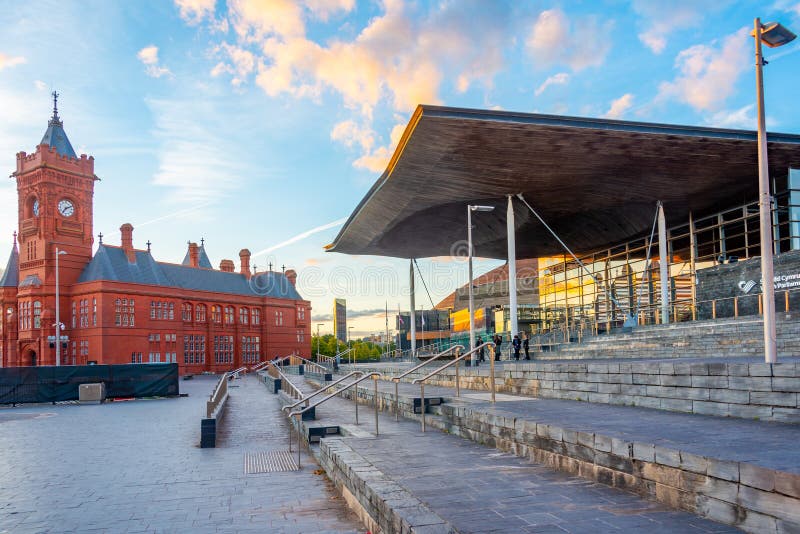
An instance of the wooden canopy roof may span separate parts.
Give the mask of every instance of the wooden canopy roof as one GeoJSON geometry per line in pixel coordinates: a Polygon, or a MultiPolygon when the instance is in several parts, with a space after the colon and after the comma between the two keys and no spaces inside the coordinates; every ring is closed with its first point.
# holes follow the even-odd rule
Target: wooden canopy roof
{"type": "MultiPolygon", "coordinates": [[[[474,213],[473,239],[478,257],[506,258],[506,195],[520,193],[569,246],[579,252],[591,252],[650,232],[658,199],[664,203],[668,226],[687,221],[690,210],[697,216],[758,199],[757,133],[745,131],[430,106],[417,107],[386,170],[355,209],[328,250],[341,253],[412,258],[452,255],[465,248],[467,204],[496,205],[495,211],[474,213]]],[[[562,253],[561,247],[517,199],[515,209],[517,258],[532,258],[562,253]]],[[[790,167],[800,168],[800,135],[768,134],[770,176],[785,175],[790,167]]]]}

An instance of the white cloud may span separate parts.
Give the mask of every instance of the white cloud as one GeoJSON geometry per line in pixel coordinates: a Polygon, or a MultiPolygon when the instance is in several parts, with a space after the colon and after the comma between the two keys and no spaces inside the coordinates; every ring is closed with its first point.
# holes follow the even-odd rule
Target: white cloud
{"type": "MultiPolygon", "coordinates": [[[[446,80],[452,80],[456,89],[464,92],[475,86],[492,87],[494,76],[504,67],[503,49],[514,39],[509,27],[514,21],[506,6],[483,2],[447,2],[420,6],[396,0],[386,0],[382,3],[383,13],[369,20],[354,38],[334,37],[322,44],[306,36],[306,18],[324,19],[337,13],[352,11],[355,6],[352,0],[307,0],[300,2],[285,0],[229,0],[227,16],[237,36],[236,44],[222,43],[215,49],[225,56],[211,71],[212,76],[231,75],[234,86],[242,83],[254,72],[256,85],[272,98],[287,94],[293,98],[319,100],[326,94],[338,95],[354,115],[351,120],[363,130],[372,130],[373,111],[384,102],[392,110],[405,115],[421,103],[441,104],[440,90],[446,80]],[[252,57],[244,56],[243,51],[252,52],[252,57]]],[[[392,145],[377,148],[360,142],[349,145],[360,147],[362,151],[355,163],[359,168],[375,169],[387,160],[392,145]]],[[[340,125],[333,140],[354,143],[340,125]]]]}
{"type": "Polygon", "coordinates": [[[569,82],[570,77],[568,73],[562,72],[563,73],[558,73],[547,78],[535,91],[535,96],[539,96],[549,87],[553,85],[561,85],[565,84],[569,82]]]}
{"type": "Polygon", "coordinates": [[[217,54],[224,55],[230,63],[220,62],[211,70],[211,75],[215,77],[219,76],[224,73],[228,73],[232,76],[231,81],[231,85],[238,86],[245,82],[249,75],[255,71],[256,65],[256,59],[253,53],[243,48],[223,42],[213,50],[217,54]]]}
{"type": "Polygon", "coordinates": [[[628,93],[612,101],[610,108],[604,116],[607,118],[616,119],[621,118],[632,105],[633,104],[634,94],[628,93]]]}
{"type": "Polygon", "coordinates": [[[303,232],[274,245],[252,254],[252,257],[261,256],[303,240],[317,233],[341,226],[347,221],[347,217],[346,217],[321,225],[303,232]]]}
{"type": "Polygon", "coordinates": [[[723,128],[740,128],[753,130],[757,128],[757,121],[755,113],[755,104],[750,104],[735,110],[723,110],[715,113],[705,120],[711,126],[723,128]]]}
{"type": "Polygon", "coordinates": [[[158,50],[158,46],[151,45],[141,49],[137,54],[137,58],[146,66],[145,71],[148,76],[156,78],[159,78],[165,75],[172,75],[168,68],[159,65],[158,50]]]}
{"type": "Polygon", "coordinates": [[[348,13],[354,9],[355,5],[355,0],[305,0],[305,5],[316,18],[323,21],[327,21],[330,16],[341,13],[348,13]]]}
{"type": "Polygon", "coordinates": [[[212,17],[214,12],[215,4],[215,0],[175,0],[175,4],[178,8],[181,17],[191,25],[197,24],[207,17],[212,17]]]}
{"type": "Polygon", "coordinates": [[[6,68],[10,68],[18,65],[26,63],[26,58],[21,56],[10,56],[1,52],[0,53],[0,71],[6,68]]]}
{"type": "Polygon", "coordinates": [[[353,166],[374,172],[381,172],[385,170],[405,130],[406,123],[399,123],[394,126],[391,131],[389,144],[385,146],[379,147],[373,151],[365,150],[363,155],[353,162],[353,166]]]}
{"type": "Polygon", "coordinates": [[[214,102],[195,95],[194,99],[177,98],[168,100],[151,99],[146,101],[156,122],[153,138],[158,142],[158,168],[151,183],[169,189],[166,199],[169,204],[200,204],[217,202],[230,192],[245,185],[242,176],[248,176],[252,171],[242,163],[245,159],[239,156],[226,138],[228,130],[235,121],[219,110],[214,102]],[[203,116],[203,121],[198,120],[198,116],[203,116]]]}
{"type": "Polygon", "coordinates": [[[529,54],[535,62],[542,65],[559,64],[569,65],[575,72],[589,67],[602,65],[610,49],[613,21],[608,21],[602,24],[594,16],[587,16],[571,21],[563,11],[557,8],[541,12],[534,24],[526,41],[526,46],[529,54]]]}
{"type": "Polygon", "coordinates": [[[35,80],[34,83],[36,89],[41,91],[46,89],[48,85],[44,82],[40,80],[35,80]]]}
{"type": "Polygon", "coordinates": [[[638,36],[641,41],[656,54],[660,54],[667,47],[667,36],[676,31],[699,26],[708,12],[718,10],[726,5],[728,1],[716,0],[674,0],[667,2],[660,0],[633,0],[632,6],[635,12],[643,19],[645,28],[638,36]]]}
{"type": "Polygon", "coordinates": [[[749,48],[751,41],[746,27],[725,38],[719,47],[704,45],[695,45],[680,52],[675,61],[675,66],[680,72],[673,81],[660,83],[657,100],[672,99],[685,102],[698,111],[712,111],[719,108],[732,93],[741,74],[751,67],[750,58],[751,52],[749,48]]]}

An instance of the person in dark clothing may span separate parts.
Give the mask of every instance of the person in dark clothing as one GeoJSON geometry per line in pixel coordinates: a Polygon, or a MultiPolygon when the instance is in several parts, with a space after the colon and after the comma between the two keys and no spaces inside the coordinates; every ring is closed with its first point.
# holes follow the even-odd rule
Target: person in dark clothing
{"type": "Polygon", "coordinates": [[[495,361],[500,361],[501,357],[501,352],[502,338],[499,334],[495,334],[494,338],[495,348],[495,361]]]}
{"type": "Polygon", "coordinates": [[[529,349],[529,338],[526,331],[525,333],[523,330],[523,338],[522,343],[525,354],[525,358],[526,360],[530,360],[529,349]]]}
{"type": "Polygon", "coordinates": [[[485,362],[485,347],[481,346],[484,343],[481,336],[478,336],[476,342],[476,346],[480,347],[478,351],[478,361],[481,362],[485,362]]]}
{"type": "Polygon", "coordinates": [[[520,357],[521,341],[518,335],[514,335],[512,342],[512,345],[514,353],[514,359],[518,361],[519,361],[520,357]]]}

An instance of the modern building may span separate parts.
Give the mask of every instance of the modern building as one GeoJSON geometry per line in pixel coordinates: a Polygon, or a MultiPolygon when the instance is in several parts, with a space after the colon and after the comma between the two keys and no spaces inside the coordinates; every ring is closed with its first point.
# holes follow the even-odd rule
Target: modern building
{"type": "MultiPolygon", "coordinates": [[[[557,333],[563,341],[626,326],[758,313],[758,269],[752,267],[760,253],[757,133],[749,131],[421,105],[416,109],[384,173],[355,209],[328,250],[340,253],[415,258],[451,255],[467,237],[467,211],[470,204],[495,208],[472,214],[474,256],[514,261],[518,258],[532,261],[529,285],[518,267],[509,293],[517,293],[515,317],[501,288],[475,282],[476,310],[489,305],[506,307],[503,319],[494,321],[497,330],[528,328],[534,333],[557,333]]],[[[800,135],[769,133],[767,147],[771,185],[777,311],[793,310],[800,306],[800,287],[787,287],[800,270],[800,135]]],[[[464,307],[465,286],[451,297],[453,309],[464,307]]]]}
{"type": "Polygon", "coordinates": [[[337,340],[342,343],[348,343],[347,315],[346,310],[346,299],[335,298],[333,305],[333,322],[334,334],[337,340]]]}
{"type": "Polygon", "coordinates": [[[0,334],[0,366],[18,366],[166,362],[179,363],[180,373],[219,372],[289,354],[310,355],[310,304],[296,292],[296,272],[252,272],[249,249],[241,249],[238,273],[232,260],[222,260],[219,269],[213,269],[203,244],[190,243],[183,264],[160,262],[153,257],[149,241],[144,249],[134,247],[133,225],[122,224],[120,245],[105,244],[100,233],[97,250],[93,253],[93,191],[98,178],[94,171],[94,158],[74,151],[55,107],[44,136],[33,154],[17,153],[17,168],[12,174],[18,189],[18,232],[0,284],[0,334]]]}

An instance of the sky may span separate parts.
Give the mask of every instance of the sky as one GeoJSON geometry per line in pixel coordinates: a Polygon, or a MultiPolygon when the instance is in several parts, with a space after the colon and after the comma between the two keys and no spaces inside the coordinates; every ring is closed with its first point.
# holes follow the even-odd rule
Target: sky
{"type": "MultiPolygon", "coordinates": [[[[109,244],[119,244],[119,227],[128,221],[134,225],[134,245],[142,249],[149,239],[158,261],[181,262],[188,242],[204,239],[213,266],[248,247],[259,270],[284,266],[298,271],[298,289],[314,308],[314,331],[331,332],[332,298],[346,298],[354,337],[384,331],[384,310],[408,309],[408,261],[388,258],[348,256],[323,252],[384,168],[416,105],[428,104],[692,125],[755,129],[755,84],[752,30],[754,17],[778,21],[800,33],[800,1],[651,0],[543,1],[459,0],[428,1],[284,0],[80,0],[10,0],[0,14],[0,168],[13,173],[17,151],[32,152],[47,127],[53,89],[60,93],[59,112],[75,151],[96,157],[94,229],[109,244]]],[[[800,80],[800,39],[782,48],[766,51],[765,85],[768,130],[800,134],[800,109],[796,97],[800,80]]],[[[466,266],[460,259],[440,258],[418,261],[430,298],[418,280],[417,305],[427,308],[467,281],[466,266]]],[[[0,182],[0,255],[9,251],[16,224],[16,192],[12,179],[0,182]]],[[[494,260],[477,260],[477,275],[501,264],[494,260]]]]}

